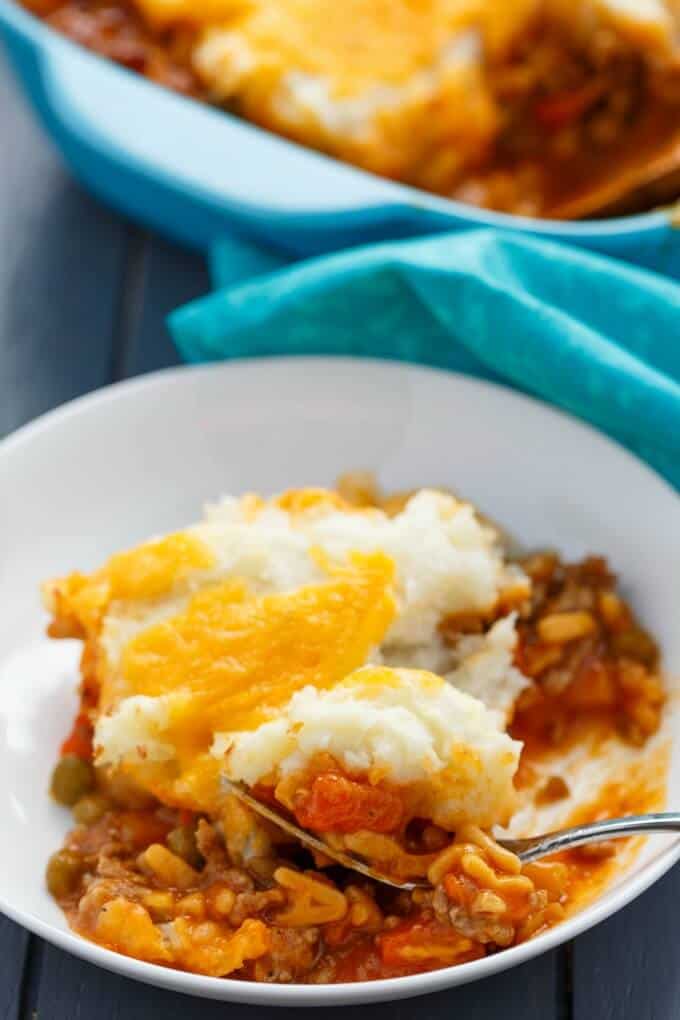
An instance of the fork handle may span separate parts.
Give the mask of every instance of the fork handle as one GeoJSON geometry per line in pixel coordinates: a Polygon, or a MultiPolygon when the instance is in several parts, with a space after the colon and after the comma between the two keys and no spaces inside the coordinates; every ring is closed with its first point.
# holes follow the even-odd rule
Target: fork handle
{"type": "Polygon", "coordinates": [[[501,840],[501,844],[518,855],[524,864],[553,853],[608,840],[645,834],[672,833],[680,833],[680,812],[666,812],[616,818],[577,826],[527,839],[501,840]]]}

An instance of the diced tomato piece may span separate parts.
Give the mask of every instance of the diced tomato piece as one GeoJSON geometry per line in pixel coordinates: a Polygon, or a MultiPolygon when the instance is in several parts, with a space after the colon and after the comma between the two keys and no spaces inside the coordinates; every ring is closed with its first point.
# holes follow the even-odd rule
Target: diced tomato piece
{"type": "Polygon", "coordinates": [[[61,756],[70,754],[89,761],[93,758],[93,727],[91,722],[86,714],[80,713],[76,718],[70,735],[63,743],[61,747],[61,756]]]}
{"type": "Polygon", "coordinates": [[[115,822],[121,838],[126,844],[132,844],[137,848],[141,849],[158,842],[163,843],[172,826],[172,822],[158,817],[157,813],[145,811],[121,811],[115,817],[115,822]]]}
{"type": "Polygon", "coordinates": [[[251,793],[254,798],[264,804],[279,809],[280,805],[276,798],[275,787],[262,783],[258,783],[252,788],[251,793]]]}
{"type": "Polygon", "coordinates": [[[481,944],[474,943],[451,928],[440,925],[435,922],[417,919],[408,921],[391,931],[378,936],[378,940],[382,961],[385,966],[427,967],[436,963],[443,965],[467,961],[484,955],[485,951],[481,944]]]}
{"type": "Polygon", "coordinates": [[[617,694],[613,671],[608,663],[603,657],[593,654],[587,656],[579,666],[575,676],[568,688],[566,694],[567,704],[572,708],[585,711],[603,708],[609,708],[616,704],[617,694]]]}
{"type": "Polygon", "coordinates": [[[443,882],[445,891],[450,902],[464,907],[468,905],[469,896],[461,877],[453,873],[446,875],[443,882]]]}
{"type": "Polygon", "coordinates": [[[585,84],[579,88],[562,91],[546,97],[536,103],[534,110],[537,121],[544,127],[550,130],[558,130],[569,125],[579,119],[600,98],[602,87],[599,82],[585,84]]]}
{"type": "Polygon", "coordinates": [[[303,827],[319,832],[353,833],[362,830],[383,833],[393,832],[399,827],[403,813],[402,801],[395,793],[352,780],[338,773],[328,772],[317,776],[313,781],[310,791],[295,808],[296,818],[303,827]]]}

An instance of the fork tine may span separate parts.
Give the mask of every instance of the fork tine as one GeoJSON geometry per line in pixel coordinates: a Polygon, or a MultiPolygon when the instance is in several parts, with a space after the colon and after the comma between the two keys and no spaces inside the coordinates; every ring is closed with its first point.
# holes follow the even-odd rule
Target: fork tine
{"type": "Polygon", "coordinates": [[[241,784],[232,782],[223,777],[222,782],[224,789],[231,793],[262,817],[276,825],[307,847],[325,855],[343,866],[375,881],[403,891],[411,891],[418,888],[431,888],[428,882],[420,881],[399,881],[378,871],[349,853],[330,847],[327,843],[301,828],[252,796],[241,784]]]}

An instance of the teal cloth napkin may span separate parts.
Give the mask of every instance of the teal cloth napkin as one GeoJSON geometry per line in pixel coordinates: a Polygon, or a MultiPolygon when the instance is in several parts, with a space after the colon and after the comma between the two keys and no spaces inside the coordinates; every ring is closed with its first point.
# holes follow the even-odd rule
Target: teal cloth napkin
{"type": "Polygon", "coordinates": [[[171,314],[168,325],[181,355],[189,362],[288,354],[361,355],[420,363],[504,382],[554,404],[590,422],[629,447],[680,489],[680,286],[666,278],[608,258],[549,242],[484,229],[416,240],[377,244],[299,262],[234,237],[216,248],[211,259],[215,291],[171,314]]]}

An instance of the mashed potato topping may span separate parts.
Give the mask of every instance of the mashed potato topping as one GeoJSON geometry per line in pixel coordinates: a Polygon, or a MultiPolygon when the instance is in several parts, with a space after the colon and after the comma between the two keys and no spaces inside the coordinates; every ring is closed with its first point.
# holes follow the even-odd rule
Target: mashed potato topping
{"type": "Polygon", "coordinates": [[[517,644],[516,613],[512,612],[495,622],[485,634],[461,636],[455,645],[448,644],[438,635],[426,644],[407,648],[387,648],[374,654],[373,661],[392,666],[400,666],[426,670],[442,676],[451,685],[479,699],[490,709],[495,711],[506,724],[511,719],[516,700],[530,682],[513,664],[517,644]]]}
{"type": "Polygon", "coordinates": [[[227,777],[253,786],[264,780],[276,781],[289,774],[309,767],[319,753],[329,754],[349,774],[411,787],[412,811],[449,829],[468,820],[485,827],[508,817],[513,807],[513,777],[517,767],[521,745],[502,732],[494,715],[477,700],[456,690],[435,675],[421,671],[368,667],[355,672],[329,691],[307,687],[296,693],[277,717],[250,732],[217,734],[212,753],[223,761],[227,777]]]}
{"type": "Polygon", "coordinates": [[[438,491],[420,490],[392,517],[379,508],[355,508],[331,491],[302,489],[268,500],[251,495],[210,506],[202,523],[116,556],[90,576],[75,575],[47,586],[47,602],[96,644],[98,699],[94,741],[99,764],[131,769],[138,781],[172,802],[188,798],[196,808],[211,809],[219,795],[220,752],[236,740],[230,759],[239,777],[253,782],[280,765],[284,772],[321,749],[335,754],[348,768],[379,769],[396,782],[424,782],[431,817],[458,820],[469,810],[480,825],[506,812],[519,750],[500,729],[525,681],[511,663],[516,638],[514,616],[502,607],[508,592],[528,594],[529,581],[519,570],[506,564],[496,531],[479,519],[471,506],[438,491]],[[456,644],[445,643],[440,634],[441,620],[467,613],[501,617],[486,634],[464,637],[456,644]],[[421,670],[445,673],[447,684],[421,670]]]}
{"type": "Polygon", "coordinates": [[[387,647],[410,647],[432,643],[443,615],[466,611],[484,611],[493,607],[501,592],[522,580],[522,576],[505,564],[497,533],[481,523],[472,506],[440,492],[422,489],[409,500],[402,512],[391,518],[379,509],[353,510],[328,494],[308,492],[304,500],[293,494],[268,503],[228,499],[208,510],[207,521],[193,532],[212,550],[221,571],[244,576],[260,591],[288,591],[302,584],[317,582],[323,575],[315,550],[320,550],[334,562],[341,562],[352,551],[371,552],[379,550],[395,563],[397,614],[384,639],[387,647]]]}
{"type": "Polygon", "coordinates": [[[500,713],[506,723],[510,717],[519,694],[528,686],[528,680],[513,664],[517,637],[515,626],[515,613],[500,620],[484,636],[469,636],[461,639],[456,650],[459,665],[444,677],[457,688],[481,700],[484,704],[500,713]]]}
{"type": "Polygon", "coordinates": [[[377,509],[357,511],[330,492],[306,489],[265,502],[256,497],[228,498],[207,509],[205,521],[180,533],[117,556],[87,579],[78,574],[48,587],[48,599],[65,598],[82,623],[95,624],[95,610],[103,615],[101,637],[111,666],[115,668],[127,643],[142,629],[184,610],[192,593],[211,583],[239,577],[252,595],[291,593],[303,585],[320,583],[327,577],[323,560],[341,564],[352,551],[381,551],[396,567],[396,614],[380,643],[388,653],[432,647],[443,615],[492,610],[505,590],[529,587],[521,572],[505,563],[497,534],[479,520],[471,506],[439,492],[423,489],[409,500],[402,512],[392,517],[377,509]],[[136,588],[117,589],[117,579],[123,559],[127,572],[136,576],[136,588]]]}

